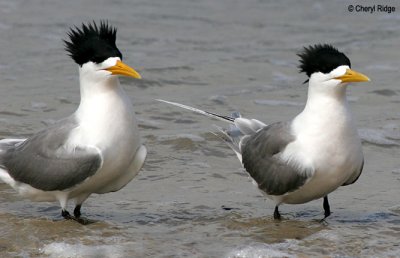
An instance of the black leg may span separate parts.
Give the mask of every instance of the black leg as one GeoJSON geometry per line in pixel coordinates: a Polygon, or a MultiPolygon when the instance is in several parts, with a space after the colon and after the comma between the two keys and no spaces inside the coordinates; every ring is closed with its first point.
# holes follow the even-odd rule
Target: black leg
{"type": "Polygon", "coordinates": [[[62,210],[62,217],[63,217],[68,220],[69,219],[73,219],[73,218],[67,210],[62,210]]]}
{"type": "Polygon", "coordinates": [[[81,205],[79,204],[80,205],[76,205],[74,210],[74,214],[75,218],[79,218],[81,215],[81,205]]]}
{"type": "Polygon", "coordinates": [[[324,199],[323,203],[324,213],[325,216],[324,219],[331,215],[330,206],[328,200],[328,196],[325,196],[324,199]]]}
{"type": "Polygon", "coordinates": [[[281,216],[278,209],[278,206],[276,206],[274,212],[274,219],[276,220],[280,220],[281,218],[281,216]]]}

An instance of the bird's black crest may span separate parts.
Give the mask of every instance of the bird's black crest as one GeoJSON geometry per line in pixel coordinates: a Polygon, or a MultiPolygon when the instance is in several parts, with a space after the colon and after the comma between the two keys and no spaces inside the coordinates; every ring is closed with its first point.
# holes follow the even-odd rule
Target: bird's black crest
{"type": "Polygon", "coordinates": [[[342,65],[347,65],[351,68],[351,64],[349,58],[344,54],[332,46],[328,44],[318,44],[313,46],[305,47],[303,51],[297,55],[301,58],[299,67],[300,71],[306,73],[309,78],[312,74],[316,72],[328,73],[338,67],[342,65]]]}
{"type": "Polygon", "coordinates": [[[94,22],[86,24],[82,24],[82,28],[75,27],[70,29],[68,33],[69,41],[64,40],[66,50],[74,61],[81,66],[89,61],[100,63],[109,58],[110,57],[120,57],[122,60],[122,55],[116,46],[116,28],[111,26],[105,21],[101,21],[99,26],[94,22]]]}

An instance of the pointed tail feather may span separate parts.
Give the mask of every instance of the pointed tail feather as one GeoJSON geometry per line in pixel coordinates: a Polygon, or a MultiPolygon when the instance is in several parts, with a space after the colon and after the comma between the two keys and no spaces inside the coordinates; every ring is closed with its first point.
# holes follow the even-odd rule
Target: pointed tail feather
{"type": "Polygon", "coordinates": [[[225,116],[205,111],[192,107],[178,103],[164,100],[160,99],[155,99],[158,101],[162,102],[176,106],[201,114],[220,120],[225,122],[234,123],[235,119],[234,117],[225,116]]]}
{"type": "Polygon", "coordinates": [[[216,126],[218,132],[212,133],[224,141],[237,155],[241,162],[241,143],[246,137],[255,133],[266,125],[258,120],[242,118],[239,112],[235,112],[230,116],[226,116],[213,113],[178,103],[159,99],[156,100],[162,102],[176,106],[210,117],[226,122],[231,124],[229,128],[227,129],[216,126]]]}

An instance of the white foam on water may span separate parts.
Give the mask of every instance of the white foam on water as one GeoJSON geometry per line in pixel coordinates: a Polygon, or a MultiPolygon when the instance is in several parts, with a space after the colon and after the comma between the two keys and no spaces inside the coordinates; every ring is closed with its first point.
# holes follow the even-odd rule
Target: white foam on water
{"type": "Polygon", "coordinates": [[[338,243],[341,241],[342,237],[342,236],[337,234],[337,232],[330,230],[321,230],[321,231],[314,234],[306,238],[306,240],[310,240],[323,239],[333,242],[338,243]]]}
{"type": "Polygon", "coordinates": [[[93,257],[112,257],[114,258],[125,257],[124,252],[124,248],[119,245],[100,245],[92,246],[80,244],[81,243],[75,244],[70,244],[62,242],[56,242],[44,246],[41,250],[41,253],[50,257],[65,258],[76,258],[85,257],[89,258],[93,257]]]}
{"type": "Polygon", "coordinates": [[[283,257],[288,258],[293,258],[297,256],[288,253],[284,251],[291,247],[297,245],[298,240],[287,240],[286,242],[274,244],[268,244],[258,243],[248,246],[240,248],[229,253],[226,257],[229,258],[279,258],[283,257]]]}
{"type": "Polygon", "coordinates": [[[250,245],[238,248],[228,253],[225,257],[228,258],[279,258],[310,257],[356,257],[360,256],[365,257],[400,257],[400,250],[397,245],[389,242],[385,238],[377,239],[373,237],[369,239],[356,239],[354,244],[360,246],[381,246],[382,250],[370,248],[355,250],[351,243],[349,243],[349,236],[351,239],[351,230],[344,228],[339,231],[329,230],[323,230],[301,240],[297,240],[293,239],[280,243],[271,244],[259,243],[250,244],[250,245]],[[349,256],[344,254],[354,252],[349,256]]]}

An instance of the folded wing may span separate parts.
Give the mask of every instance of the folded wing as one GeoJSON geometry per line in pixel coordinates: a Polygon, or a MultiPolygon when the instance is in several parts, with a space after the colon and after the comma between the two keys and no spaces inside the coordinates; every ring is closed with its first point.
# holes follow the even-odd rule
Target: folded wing
{"type": "Polygon", "coordinates": [[[93,175],[98,171],[102,164],[102,158],[97,148],[90,146],[76,146],[72,148],[66,144],[70,131],[74,129],[77,125],[73,118],[69,118],[59,122],[52,126],[36,134],[27,140],[20,142],[16,141],[1,145],[0,167],[4,168],[15,181],[24,183],[38,189],[46,191],[63,190],[74,186],[82,182],[87,178],[93,175]]]}
{"type": "Polygon", "coordinates": [[[242,162],[246,170],[250,175],[258,184],[259,188],[270,195],[281,195],[295,190],[304,185],[308,178],[312,175],[312,171],[293,164],[283,159],[281,154],[289,143],[295,140],[293,136],[290,132],[290,127],[289,123],[278,122],[278,123],[270,124],[249,137],[245,138],[241,145],[242,162]]]}

